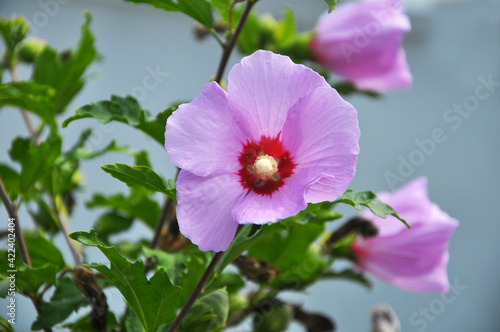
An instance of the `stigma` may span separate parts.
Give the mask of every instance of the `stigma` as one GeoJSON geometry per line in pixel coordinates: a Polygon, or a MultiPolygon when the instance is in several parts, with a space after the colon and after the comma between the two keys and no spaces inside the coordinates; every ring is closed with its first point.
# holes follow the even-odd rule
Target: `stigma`
{"type": "Polygon", "coordinates": [[[273,177],[278,171],[278,163],[274,157],[267,155],[259,155],[256,159],[254,164],[252,168],[253,173],[261,180],[265,181],[273,177]]]}

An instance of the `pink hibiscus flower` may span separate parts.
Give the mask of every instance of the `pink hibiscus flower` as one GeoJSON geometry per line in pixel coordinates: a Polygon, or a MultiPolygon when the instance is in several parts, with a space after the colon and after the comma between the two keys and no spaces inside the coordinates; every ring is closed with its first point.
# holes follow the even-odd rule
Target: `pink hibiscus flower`
{"type": "Polygon", "coordinates": [[[409,70],[402,44],[403,35],[411,29],[409,20],[405,13],[403,2],[399,0],[367,0],[359,2],[342,4],[338,5],[336,10],[330,14],[325,13],[320,18],[316,27],[316,34],[311,44],[312,49],[317,62],[350,81],[360,88],[373,91],[384,91],[394,89],[407,88],[411,85],[412,77],[409,70]]]}
{"type": "Polygon", "coordinates": [[[449,239],[458,225],[458,221],[439,209],[440,208],[429,200],[427,190],[427,179],[423,177],[411,182],[392,194],[386,193],[377,194],[380,199],[394,208],[400,216],[407,220],[413,229],[408,229],[405,225],[389,215],[387,220],[377,217],[368,210],[363,213],[363,217],[373,222],[379,232],[377,236],[366,238],[359,237],[352,245],[352,249],[358,260],[357,264],[360,269],[371,273],[377,277],[398,287],[406,290],[424,292],[434,291],[445,292],[450,288],[446,271],[449,258],[448,249],[449,239]]]}
{"type": "Polygon", "coordinates": [[[305,66],[294,64],[289,58],[266,51],[257,51],[233,67],[229,74],[227,93],[215,82],[208,83],[201,94],[190,103],[181,105],[166,122],[165,143],[171,162],[182,169],[176,183],[178,204],[177,213],[180,231],[202,250],[224,251],[233,239],[239,224],[262,224],[293,216],[305,208],[308,202],[318,202],[335,199],[346,190],[354,175],[358,151],[359,130],[356,110],[348,103],[319,75],[305,66]]]}

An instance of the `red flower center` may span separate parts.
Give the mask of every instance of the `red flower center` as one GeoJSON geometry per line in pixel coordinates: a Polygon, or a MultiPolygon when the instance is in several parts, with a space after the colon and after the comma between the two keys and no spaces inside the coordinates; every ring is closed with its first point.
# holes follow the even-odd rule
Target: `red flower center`
{"type": "Polygon", "coordinates": [[[296,164],[294,164],[289,152],[284,150],[279,138],[280,134],[277,137],[273,138],[262,136],[258,144],[252,141],[247,141],[244,145],[239,157],[239,161],[242,167],[237,174],[240,176],[240,182],[243,187],[260,195],[270,195],[284,185],[283,179],[290,177],[293,173],[296,164]]]}

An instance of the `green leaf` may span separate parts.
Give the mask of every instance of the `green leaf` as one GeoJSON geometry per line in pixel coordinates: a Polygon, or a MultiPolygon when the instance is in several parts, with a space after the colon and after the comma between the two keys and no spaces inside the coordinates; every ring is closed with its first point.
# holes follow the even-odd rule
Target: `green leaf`
{"type": "Polygon", "coordinates": [[[209,28],[213,27],[213,23],[212,10],[210,4],[205,0],[137,0],[127,0],[127,1],[138,4],[141,3],[148,4],[155,8],[162,9],[168,11],[180,11],[186,14],[199,22],[209,28]]]}
{"type": "Polygon", "coordinates": [[[231,272],[224,272],[210,285],[210,289],[215,290],[221,288],[226,289],[229,294],[237,293],[239,290],[245,286],[245,282],[240,274],[231,272]]]}
{"type": "Polygon", "coordinates": [[[27,153],[22,162],[20,184],[21,193],[25,193],[29,189],[48,171],[61,151],[61,138],[53,136],[39,145],[31,145],[28,150],[27,153]]]}
{"type": "Polygon", "coordinates": [[[47,46],[35,60],[33,78],[35,82],[53,87],[56,91],[54,105],[54,112],[57,114],[61,113],[77,93],[80,91],[84,84],[84,80],[83,75],[88,66],[96,59],[96,50],[94,46],[94,38],[89,28],[91,18],[89,14],[85,12],[85,21],[81,27],[81,37],[78,45],[74,51],[66,52],[60,55],[53,49],[47,46]]]}
{"type": "Polygon", "coordinates": [[[182,253],[167,253],[159,250],[155,250],[144,247],[141,249],[146,257],[156,257],[159,268],[164,268],[172,283],[182,288],[182,291],[178,294],[179,306],[183,305],[200,279],[211,257],[209,253],[202,252],[195,246],[193,245],[185,249],[184,249],[182,253]]]}
{"type": "Polygon", "coordinates": [[[334,271],[330,270],[324,272],[321,277],[323,279],[341,279],[354,282],[359,284],[369,289],[373,287],[372,283],[361,273],[356,272],[350,269],[346,269],[339,272],[334,271]]]}
{"type": "Polygon", "coordinates": [[[227,292],[224,290],[219,289],[219,290],[209,293],[199,298],[187,314],[181,325],[181,331],[198,332],[202,332],[221,331],[225,325],[228,316],[229,308],[229,302],[227,292]]]}
{"type": "Polygon", "coordinates": [[[165,183],[161,177],[150,168],[146,166],[133,166],[133,167],[123,164],[118,163],[114,165],[102,165],[101,168],[106,172],[110,174],[114,177],[125,183],[129,186],[139,185],[149,190],[163,193],[175,200],[176,199],[175,192],[175,184],[172,179],[165,183]]]}
{"type": "Polygon", "coordinates": [[[41,314],[37,316],[37,320],[32,324],[32,330],[48,329],[59,323],[60,323],[67,319],[71,314],[89,303],[87,299],[75,285],[72,279],[67,277],[57,281],[56,289],[54,294],[49,302],[43,302],[40,306],[41,314]]]}
{"type": "Polygon", "coordinates": [[[4,164],[0,164],[0,176],[3,181],[3,183],[11,201],[14,201],[18,197],[20,190],[20,175],[14,170],[8,166],[4,164]]]}
{"type": "Polygon", "coordinates": [[[167,118],[177,109],[177,104],[158,114],[154,119],[150,117],[147,111],[142,110],[136,99],[130,96],[122,97],[112,95],[110,100],[106,100],[88,104],[76,110],[75,115],[68,118],[61,124],[63,128],[67,126],[72,121],[84,118],[96,118],[100,123],[105,124],[114,121],[118,121],[127,124],[140,130],[154,139],[163,146],[164,144],[164,133],[167,118]]]}
{"type": "Polygon", "coordinates": [[[90,233],[82,231],[78,231],[68,234],[68,237],[87,246],[93,246],[95,247],[99,245],[99,240],[97,232],[93,229],[91,229],[90,233]]]}
{"type": "Polygon", "coordinates": [[[55,90],[48,86],[39,84],[35,82],[11,82],[0,85],[0,108],[8,105],[22,108],[37,115],[49,124],[55,124],[55,119],[53,109],[55,94],[55,90]]]}
{"type": "Polygon", "coordinates": [[[58,268],[52,264],[48,263],[42,266],[30,268],[25,266],[17,271],[16,276],[16,285],[19,289],[33,294],[37,293],[39,288],[45,283],[55,285],[56,283],[56,275],[58,271],[58,268]]]}
{"type": "Polygon", "coordinates": [[[14,332],[13,328],[12,327],[8,322],[7,320],[2,317],[0,317],[0,330],[3,332],[14,332]]]}
{"type": "Polygon", "coordinates": [[[362,206],[368,207],[373,213],[379,217],[384,218],[388,215],[392,215],[401,221],[409,228],[412,228],[405,220],[401,218],[393,208],[386,204],[381,201],[372,191],[368,191],[357,193],[352,190],[353,189],[348,189],[344,194],[335,201],[335,203],[342,203],[350,205],[354,207],[360,211],[362,208],[362,206]]]}
{"type": "Polygon", "coordinates": [[[248,255],[270,263],[280,269],[281,273],[270,285],[277,289],[296,289],[301,290],[318,278],[329,263],[322,255],[319,246],[313,243],[323,234],[325,227],[325,220],[313,220],[305,224],[292,224],[288,225],[288,230],[275,230],[278,225],[272,225],[275,229],[264,230],[262,234],[260,235],[261,239],[258,246],[252,246],[248,251],[248,255]]]}
{"type": "Polygon", "coordinates": [[[29,149],[33,145],[31,140],[28,138],[17,137],[12,141],[10,151],[9,149],[9,154],[12,160],[17,162],[21,164],[25,158],[29,149]]]}
{"type": "Polygon", "coordinates": [[[334,203],[330,202],[324,202],[320,203],[314,204],[309,203],[306,209],[300,212],[296,215],[285,219],[279,222],[286,226],[294,223],[304,225],[314,220],[318,222],[326,222],[335,220],[344,217],[341,213],[334,212],[333,209],[334,203]]]}
{"type": "Polygon", "coordinates": [[[124,217],[116,213],[111,212],[100,216],[94,226],[96,231],[106,243],[109,241],[109,236],[129,229],[132,224],[133,219],[124,217]]]}
{"type": "Polygon", "coordinates": [[[116,212],[120,212],[131,218],[138,218],[146,223],[150,227],[154,229],[160,214],[160,208],[157,202],[151,199],[152,192],[142,187],[133,187],[130,196],[126,196],[122,194],[107,196],[97,193],[92,198],[86,205],[89,208],[104,207],[116,212]]]}
{"type": "Polygon", "coordinates": [[[52,209],[46,202],[39,198],[35,198],[34,201],[38,209],[35,213],[29,206],[28,210],[34,222],[44,230],[53,234],[57,233],[60,229],[60,227],[52,209]]]}
{"type": "Polygon", "coordinates": [[[335,0],[325,0],[329,8],[329,13],[330,13],[334,10],[336,6],[336,2],[338,1],[335,0]]]}
{"type": "Polygon", "coordinates": [[[177,307],[179,288],[172,285],[164,269],[159,269],[150,280],[146,278],[143,261],[139,260],[133,263],[130,262],[119,253],[115,247],[110,247],[98,242],[98,236],[96,232],[92,230],[91,233],[83,234],[86,232],[76,232],[69,235],[72,238],[85,244],[98,247],[101,251],[110,261],[110,269],[105,265],[94,263],[89,266],[104,274],[118,289],[124,297],[128,305],[134,312],[146,331],[155,331],[158,327],[167,323],[175,314],[175,310],[177,307]]]}
{"type": "Polygon", "coordinates": [[[277,43],[280,47],[284,47],[289,44],[293,42],[296,38],[297,34],[296,24],[293,10],[289,6],[285,11],[284,17],[276,26],[274,33],[274,37],[277,43]]]}
{"type": "MultiPolygon", "coordinates": [[[[92,331],[93,329],[90,323],[90,313],[80,318],[76,321],[72,323],[65,324],[61,327],[69,329],[72,332],[85,332],[92,331]]],[[[106,326],[109,331],[114,331],[114,328],[119,326],[119,325],[113,312],[108,311],[107,316],[107,322],[106,326]]],[[[136,330],[127,330],[130,331],[138,331],[136,330]]],[[[139,326],[140,328],[140,324],[138,321],[139,326]]]]}
{"type": "Polygon", "coordinates": [[[28,231],[30,230],[23,230],[23,235],[26,245],[31,261],[33,267],[38,267],[45,266],[48,262],[54,266],[59,270],[66,266],[62,255],[58,248],[50,241],[48,240],[40,230],[28,231]]]}
{"type": "Polygon", "coordinates": [[[253,11],[251,11],[248,17],[237,41],[239,49],[246,54],[251,54],[260,49],[265,49],[264,45],[265,43],[264,37],[262,32],[262,28],[260,24],[258,15],[253,11]]]}
{"type": "Polygon", "coordinates": [[[260,241],[258,235],[262,232],[265,227],[261,228],[255,232],[251,229],[253,229],[252,225],[245,225],[237,235],[226,251],[224,253],[220,261],[214,271],[214,273],[216,276],[222,273],[225,267],[230,264],[233,260],[244,252],[249,248],[256,243],[260,241]]]}

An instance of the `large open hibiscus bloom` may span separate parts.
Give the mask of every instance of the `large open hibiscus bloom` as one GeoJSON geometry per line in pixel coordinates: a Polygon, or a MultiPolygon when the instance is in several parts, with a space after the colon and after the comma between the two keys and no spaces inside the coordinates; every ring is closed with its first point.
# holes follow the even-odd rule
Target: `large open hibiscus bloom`
{"type": "Polygon", "coordinates": [[[176,185],[178,202],[177,213],[180,231],[202,250],[224,251],[233,239],[239,224],[264,224],[292,216],[304,209],[308,202],[318,202],[335,199],[346,190],[354,175],[358,151],[359,130],[356,110],[339,96],[321,76],[305,66],[294,64],[289,58],[266,51],[257,51],[233,67],[229,74],[227,93],[215,82],[208,83],[201,94],[190,103],[181,105],[166,122],[165,145],[171,161],[181,169],[176,185]]]}
{"type": "Polygon", "coordinates": [[[342,76],[361,88],[374,91],[384,91],[394,89],[408,88],[411,84],[412,76],[409,70],[402,44],[404,34],[410,30],[410,22],[405,10],[403,0],[366,0],[358,2],[341,4],[330,14],[326,13],[320,17],[316,27],[316,34],[311,44],[317,62],[327,67],[335,73],[342,76]]]}
{"type": "Polygon", "coordinates": [[[389,215],[386,220],[376,216],[368,210],[364,212],[363,217],[372,221],[379,231],[377,236],[366,238],[359,237],[353,244],[352,248],[358,260],[358,265],[361,269],[369,272],[381,279],[405,290],[425,292],[433,291],[446,292],[449,287],[447,272],[447,266],[449,258],[448,249],[449,240],[459,222],[444,212],[434,203],[429,200],[427,192],[427,178],[421,177],[411,182],[392,194],[386,193],[377,194],[382,201],[392,206],[401,217],[405,218],[413,229],[408,229],[405,225],[389,215]]]}

